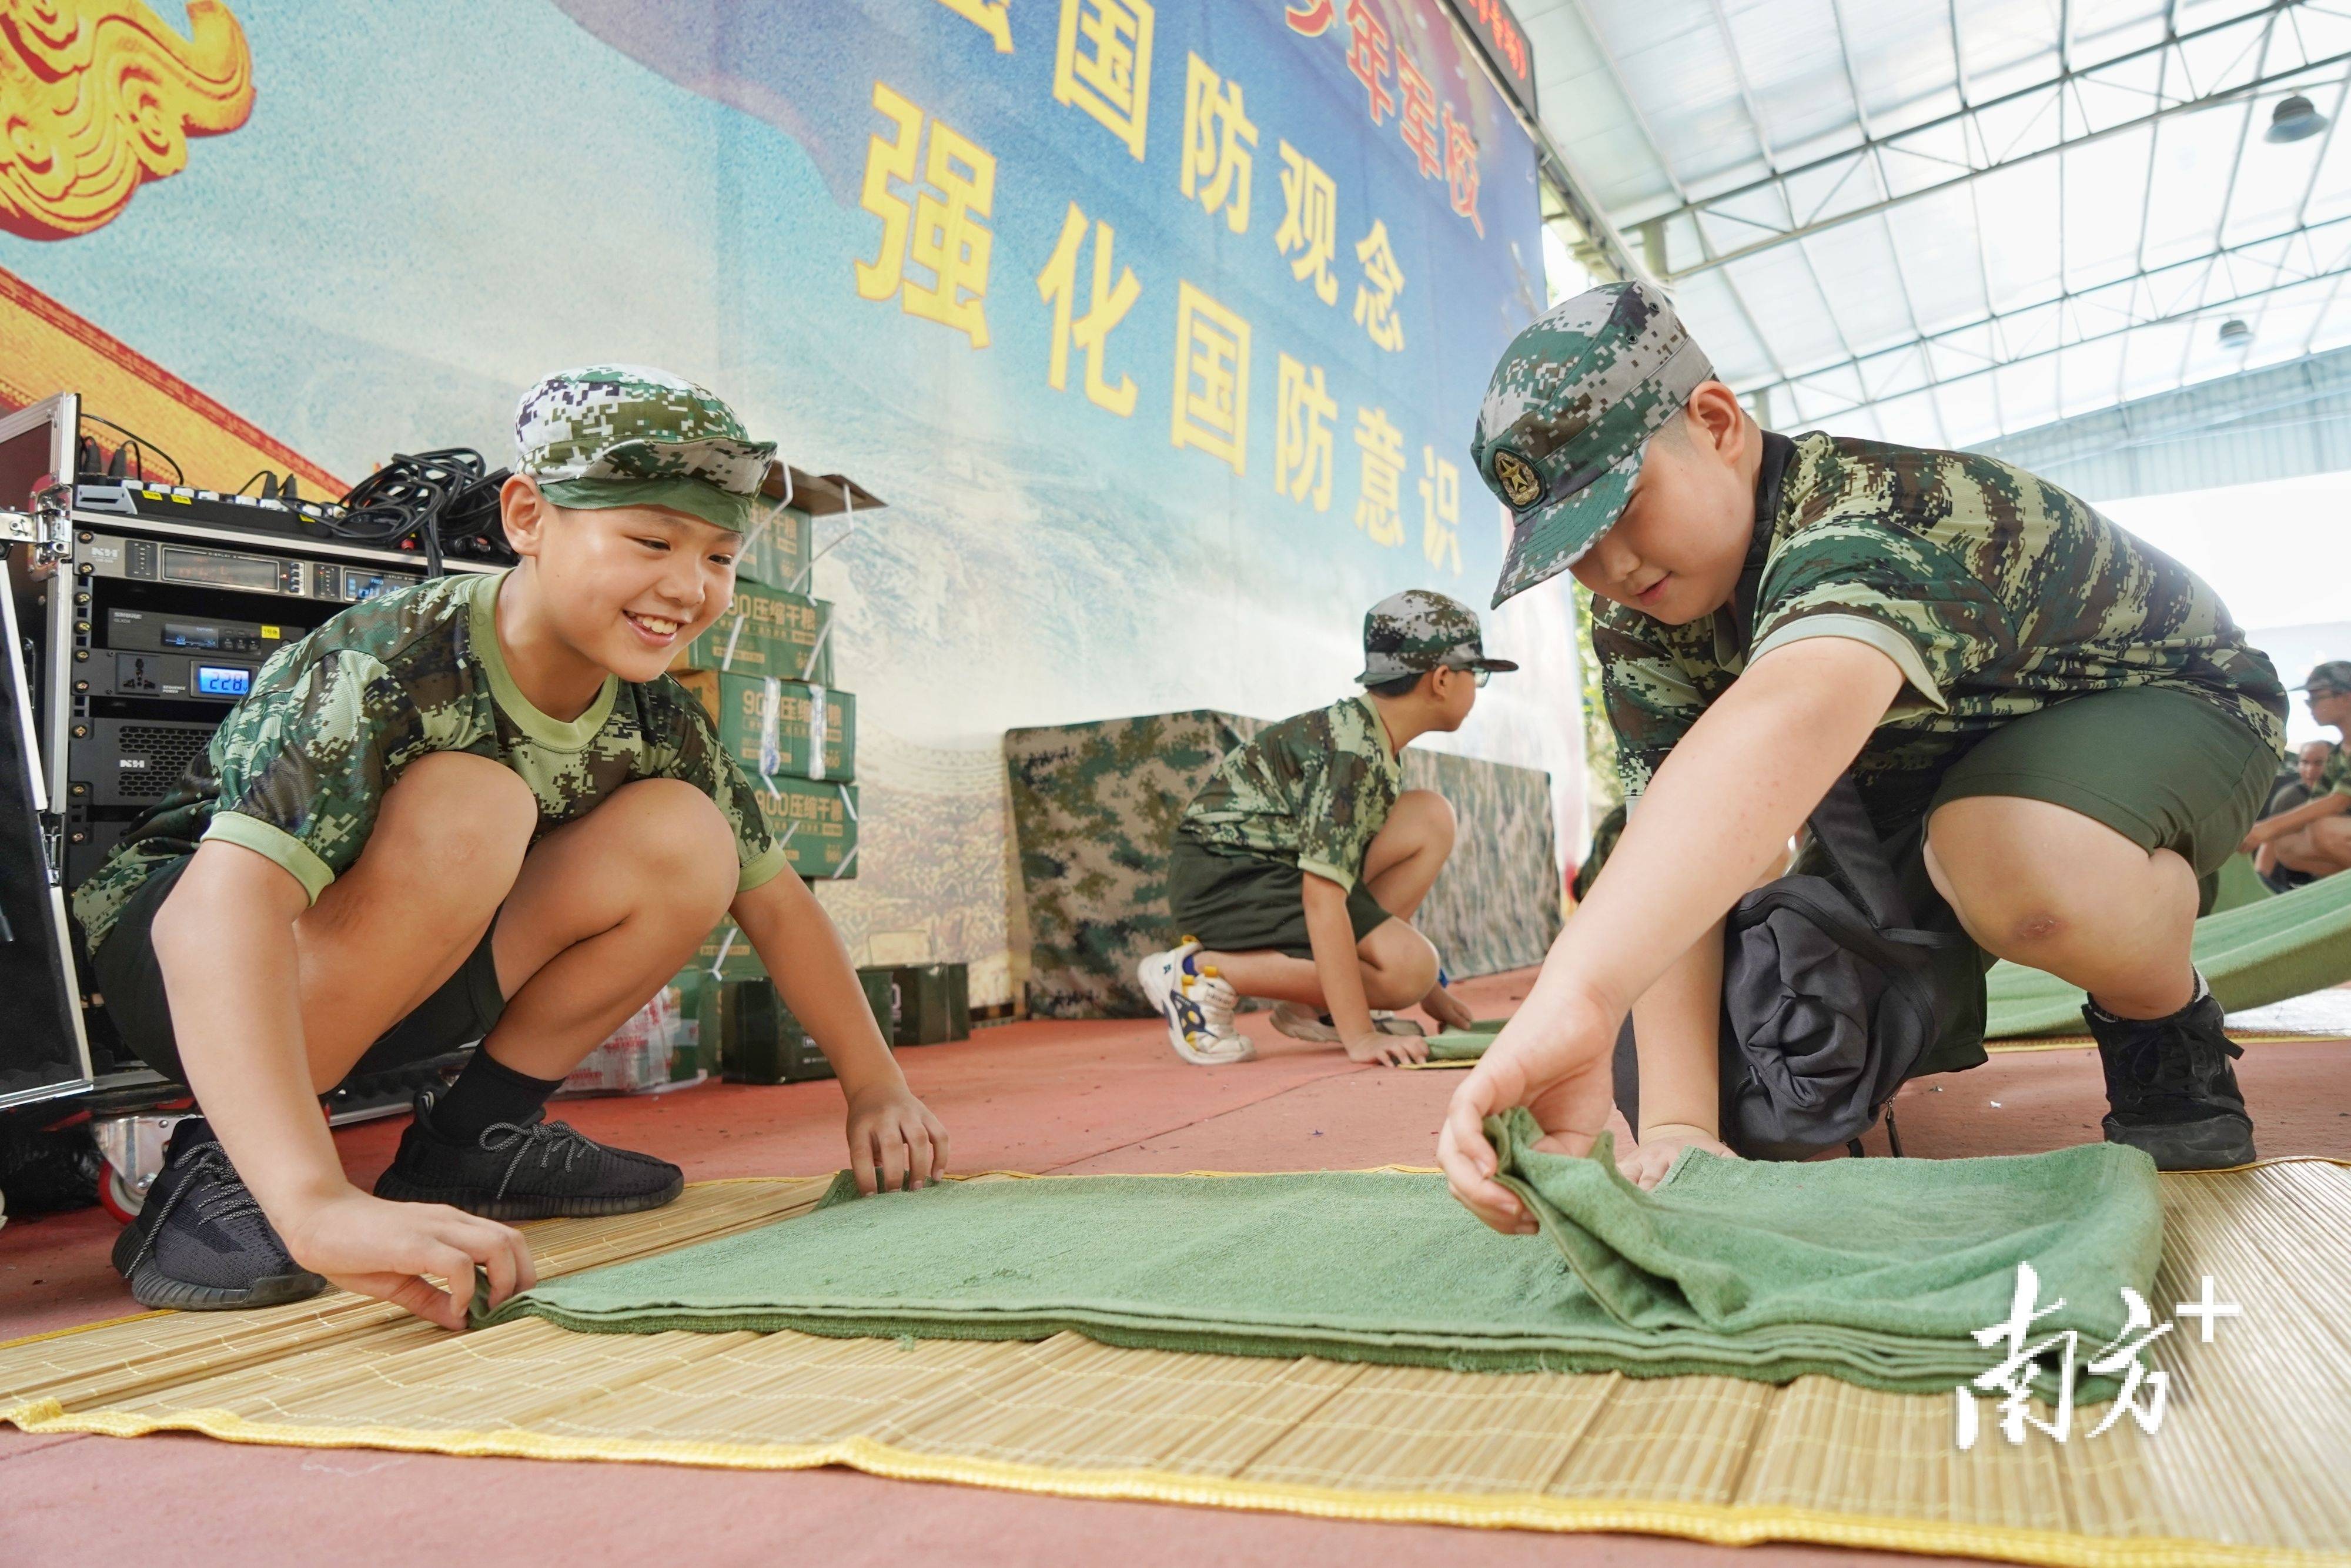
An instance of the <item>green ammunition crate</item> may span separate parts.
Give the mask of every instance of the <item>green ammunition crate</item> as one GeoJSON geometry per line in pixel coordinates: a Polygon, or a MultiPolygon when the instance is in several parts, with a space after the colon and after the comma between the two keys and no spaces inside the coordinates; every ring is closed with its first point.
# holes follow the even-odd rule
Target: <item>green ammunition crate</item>
{"type": "Polygon", "coordinates": [[[883,1039],[886,1044],[894,1044],[896,1029],[896,991],[893,970],[886,967],[860,967],[857,972],[860,982],[883,1039]]]}
{"type": "Polygon", "coordinates": [[[747,581],[737,581],[729,612],[682,650],[672,666],[678,671],[698,670],[758,677],[769,676],[831,685],[833,669],[831,631],[834,607],[799,593],[747,581]]]}
{"type": "Polygon", "coordinates": [[[854,777],[856,710],[854,695],[802,682],[690,670],[675,676],[716,719],[722,745],[750,778],[794,778],[837,781],[854,777]],[[820,695],[823,739],[820,765],[817,742],[820,695]]]}
{"type": "Polygon", "coordinates": [[[788,1009],[770,980],[763,978],[727,982],[721,1008],[722,1031],[719,1061],[722,1077],[727,1082],[758,1084],[773,1084],[833,1078],[834,1070],[794,1015],[788,1009]]]}
{"type": "Polygon", "coordinates": [[[890,1036],[893,1046],[923,1045],[965,1040],[970,1036],[967,965],[961,963],[897,967],[888,971],[893,982],[894,1026],[890,1036]]]}

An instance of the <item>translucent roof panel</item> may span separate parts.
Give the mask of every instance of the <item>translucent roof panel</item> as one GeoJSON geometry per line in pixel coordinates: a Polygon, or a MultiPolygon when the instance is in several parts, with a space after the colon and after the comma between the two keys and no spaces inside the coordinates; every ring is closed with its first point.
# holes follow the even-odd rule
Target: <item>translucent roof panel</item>
{"type": "Polygon", "coordinates": [[[1767,403],[1773,421],[1962,444],[2350,341],[2351,175],[2351,0],[1521,0],[1518,10],[1534,47],[1547,126],[1597,204],[1674,297],[1726,382],[1767,403]],[[2273,139],[2281,106],[2298,95],[2310,108],[2281,127],[2306,133],[2273,139]]]}

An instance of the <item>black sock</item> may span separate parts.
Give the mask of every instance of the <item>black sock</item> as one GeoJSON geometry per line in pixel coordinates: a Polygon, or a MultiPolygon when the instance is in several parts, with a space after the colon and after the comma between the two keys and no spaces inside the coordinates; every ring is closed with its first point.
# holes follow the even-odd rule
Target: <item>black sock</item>
{"type": "Polygon", "coordinates": [[[431,1114],[433,1129],[450,1140],[470,1143],[491,1125],[500,1123],[525,1124],[538,1113],[562,1082],[531,1077],[496,1061],[485,1049],[477,1049],[449,1089],[434,1100],[431,1114]]]}

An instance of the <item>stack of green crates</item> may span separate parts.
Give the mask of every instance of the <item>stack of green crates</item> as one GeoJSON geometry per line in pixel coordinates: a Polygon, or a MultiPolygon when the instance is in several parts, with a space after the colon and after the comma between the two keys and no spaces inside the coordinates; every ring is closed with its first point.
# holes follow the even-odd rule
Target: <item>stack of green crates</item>
{"type": "MultiPolygon", "coordinates": [[[[859,837],[855,774],[856,699],[834,687],[833,606],[810,595],[813,524],[805,509],[760,507],[761,518],[739,557],[734,599],[727,613],[683,650],[672,672],[716,720],[722,743],[752,781],[768,821],[793,871],[810,880],[854,876],[859,837]]],[[[694,965],[681,977],[692,1015],[702,1022],[704,1066],[716,1062],[729,1025],[727,987],[765,973],[748,943],[729,921],[709,934],[694,965]]]]}
{"type": "MultiPolygon", "coordinates": [[[[718,1072],[726,1082],[770,1084],[833,1078],[832,1067],[767,977],[757,977],[717,982],[711,988],[715,1012],[718,1072]]],[[[891,1034],[892,993],[888,970],[860,970],[867,999],[885,1039],[891,1034]]]]}

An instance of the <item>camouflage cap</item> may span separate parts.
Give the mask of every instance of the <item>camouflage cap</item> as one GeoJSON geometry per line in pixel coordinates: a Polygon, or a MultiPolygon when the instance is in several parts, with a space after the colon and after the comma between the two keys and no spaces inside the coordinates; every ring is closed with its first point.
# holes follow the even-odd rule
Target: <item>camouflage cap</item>
{"type": "Polygon", "coordinates": [[[1622,511],[1648,437],[1681,409],[1714,371],[1662,295],[1640,282],[1601,287],[1562,302],[1519,333],[1507,349],[1489,382],[1471,444],[1471,460],[1489,488],[1512,513],[1513,534],[1492,601],[1494,606],[1573,565],[1614,522],[1622,511]]]}
{"type": "Polygon", "coordinates": [[[1407,590],[1387,597],[1365,612],[1364,632],[1365,668],[1355,679],[1365,686],[1445,666],[1462,670],[1512,671],[1520,668],[1514,662],[1485,656],[1481,631],[1476,612],[1453,599],[1429,591],[1407,590]]]}
{"type": "Polygon", "coordinates": [[[774,461],[775,443],[751,441],[733,411],[708,391],[668,372],[635,365],[602,364],[558,372],[542,379],[523,395],[516,413],[517,472],[536,476],[548,497],[559,507],[592,508],[646,504],[674,507],[738,533],[747,528],[752,503],[774,461]]]}
{"type": "Polygon", "coordinates": [[[2294,689],[2317,695],[2351,694],[2351,660],[2331,660],[2323,662],[2314,667],[2302,685],[2294,689]]]}

